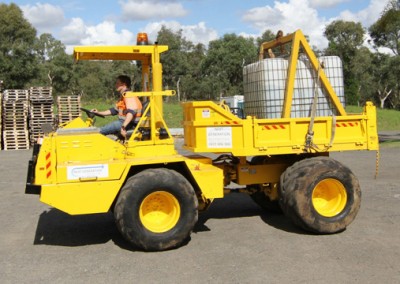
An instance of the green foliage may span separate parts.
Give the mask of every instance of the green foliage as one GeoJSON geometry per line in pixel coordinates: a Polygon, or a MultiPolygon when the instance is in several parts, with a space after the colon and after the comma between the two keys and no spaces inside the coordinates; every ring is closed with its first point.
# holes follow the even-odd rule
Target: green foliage
{"type": "Polygon", "coordinates": [[[23,16],[21,9],[15,4],[5,5],[7,4],[0,4],[0,80],[4,80],[5,88],[23,88],[29,80],[33,78],[37,72],[37,62],[32,48],[34,44],[36,35],[36,31],[31,25],[23,16]]]}
{"type": "Polygon", "coordinates": [[[210,42],[207,56],[203,62],[203,68],[205,75],[209,77],[213,86],[213,93],[209,96],[213,99],[217,99],[222,96],[230,96],[244,93],[243,92],[243,66],[248,64],[254,61],[258,54],[257,49],[252,39],[248,39],[234,34],[227,34],[221,39],[210,42]]]}
{"type": "Polygon", "coordinates": [[[276,35],[271,31],[270,30],[266,30],[261,36],[262,37],[257,38],[256,43],[257,41],[257,46],[255,47],[259,48],[263,42],[268,42],[275,39],[276,37],[276,35]]]}
{"type": "Polygon", "coordinates": [[[201,68],[202,62],[206,55],[206,47],[202,44],[195,45],[182,36],[182,30],[175,33],[171,30],[163,26],[158,34],[157,40],[160,44],[169,45],[169,51],[161,55],[161,61],[163,65],[163,83],[166,88],[177,90],[177,96],[176,98],[178,101],[196,98],[201,98],[202,94],[201,82],[203,78],[203,74],[201,68]]]}
{"type": "Polygon", "coordinates": [[[348,104],[357,104],[360,96],[359,91],[361,82],[357,79],[353,69],[356,65],[353,63],[363,43],[365,32],[360,23],[351,22],[347,22],[339,20],[333,22],[326,27],[324,34],[329,42],[328,48],[324,51],[326,55],[337,55],[342,59],[343,65],[343,70],[345,89],[346,100],[348,104]]]}
{"type": "Polygon", "coordinates": [[[157,41],[162,45],[169,45],[169,51],[161,55],[161,61],[162,59],[164,73],[163,80],[163,84],[169,88],[175,88],[179,78],[187,73],[190,67],[188,64],[188,53],[191,48],[191,43],[187,42],[185,38],[182,36],[182,32],[181,30],[176,33],[169,29],[164,26],[163,25],[157,36],[157,41]]]}
{"type": "Polygon", "coordinates": [[[73,58],[65,53],[65,46],[60,41],[55,39],[51,34],[42,34],[35,42],[35,47],[36,57],[39,62],[38,69],[38,73],[35,79],[30,82],[32,85],[39,86],[52,86],[55,94],[66,94],[69,88],[73,74],[73,58]]]}
{"type": "Polygon", "coordinates": [[[374,79],[375,66],[373,60],[373,55],[369,49],[365,47],[360,47],[354,56],[350,64],[350,69],[353,76],[354,83],[347,87],[349,88],[353,87],[353,90],[348,93],[355,95],[346,97],[346,103],[356,105],[359,103],[364,104],[366,100],[369,100],[374,97],[374,91],[375,77],[374,79]]]}
{"type": "Polygon", "coordinates": [[[369,28],[370,34],[374,42],[377,47],[386,47],[392,50],[395,55],[400,55],[400,4],[395,0],[391,0],[387,5],[384,12],[378,21],[369,28]]]}

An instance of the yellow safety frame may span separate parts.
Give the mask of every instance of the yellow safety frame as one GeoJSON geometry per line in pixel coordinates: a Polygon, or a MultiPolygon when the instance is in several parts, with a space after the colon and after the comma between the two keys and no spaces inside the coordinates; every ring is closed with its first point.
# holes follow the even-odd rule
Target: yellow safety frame
{"type": "Polygon", "coordinates": [[[281,45],[291,43],[291,52],[289,60],[288,74],[287,79],[284,97],[284,105],[281,118],[290,118],[293,95],[298,58],[300,49],[302,49],[309,60],[314,70],[318,75],[321,85],[327,93],[336,109],[339,115],[346,115],[346,112],[331,85],[320,63],[311,48],[301,30],[297,30],[296,32],[270,42],[263,43],[260,48],[259,58],[262,59],[266,50],[274,48],[281,45]]]}

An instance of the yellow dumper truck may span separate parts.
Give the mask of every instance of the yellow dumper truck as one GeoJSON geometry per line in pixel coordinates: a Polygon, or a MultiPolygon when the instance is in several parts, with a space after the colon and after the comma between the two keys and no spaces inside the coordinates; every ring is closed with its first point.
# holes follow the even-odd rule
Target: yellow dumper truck
{"type": "Polygon", "coordinates": [[[180,246],[189,236],[198,218],[198,213],[207,209],[216,198],[223,198],[229,191],[228,186],[233,183],[239,186],[241,192],[248,194],[265,210],[281,210],[296,224],[308,231],[323,234],[341,232],[353,221],[360,207],[361,190],[358,181],[349,168],[328,156],[332,151],[366,150],[379,150],[375,108],[369,101],[361,114],[347,114],[343,106],[340,63],[331,64],[331,58],[316,58],[300,30],[292,34],[261,45],[259,61],[244,67],[245,119],[234,115],[223,102],[199,101],[183,103],[184,149],[191,151],[192,155],[180,155],[175,148],[174,140],[163,118],[163,96],[172,96],[176,92],[163,89],[160,55],[168,50],[167,46],[155,44],[128,46],[99,46],[75,47],[74,52],[75,60],[138,60],[142,67],[142,91],[128,93],[148,102],[137,125],[127,140],[114,140],[99,133],[99,129],[92,124],[95,113],[85,110],[89,117],[85,122],[79,117],[45,135],[35,144],[29,165],[25,193],[41,195],[39,201],[72,215],[113,212],[117,227],[125,239],[140,249],[151,251],[164,250],[180,246]],[[282,47],[286,47],[284,53],[278,54],[282,47]],[[339,81],[331,85],[331,78],[339,81]],[[275,51],[276,55],[269,57],[275,51]]]}

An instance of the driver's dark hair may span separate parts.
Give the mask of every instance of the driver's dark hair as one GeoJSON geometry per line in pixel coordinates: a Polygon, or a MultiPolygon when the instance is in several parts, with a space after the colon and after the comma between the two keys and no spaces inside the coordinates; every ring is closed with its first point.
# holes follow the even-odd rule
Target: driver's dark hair
{"type": "Polygon", "coordinates": [[[127,88],[130,88],[131,86],[131,80],[128,76],[124,75],[121,75],[117,77],[117,81],[118,79],[119,81],[127,86],[127,88]]]}

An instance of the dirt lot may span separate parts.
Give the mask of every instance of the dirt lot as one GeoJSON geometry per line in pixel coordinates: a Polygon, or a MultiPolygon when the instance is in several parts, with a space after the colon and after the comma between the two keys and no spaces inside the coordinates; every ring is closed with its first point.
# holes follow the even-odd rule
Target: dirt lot
{"type": "Polygon", "coordinates": [[[356,219],[347,230],[339,234],[320,236],[305,233],[295,227],[282,215],[266,213],[254,204],[249,197],[237,193],[216,201],[210,209],[202,215],[189,242],[181,248],[166,252],[148,253],[132,250],[121,237],[114,225],[112,216],[108,214],[72,217],[40,203],[37,195],[24,195],[24,187],[27,164],[32,151],[0,151],[1,224],[0,241],[0,283],[176,283],[400,283],[400,172],[399,168],[400,148],[383,147],[381,151],[378,179],[374,179],[375,171],[375,152],[351,152],[335,154],[331,156],[349,166],[359,178],[363,192],[361,209],[356,219]]]}

